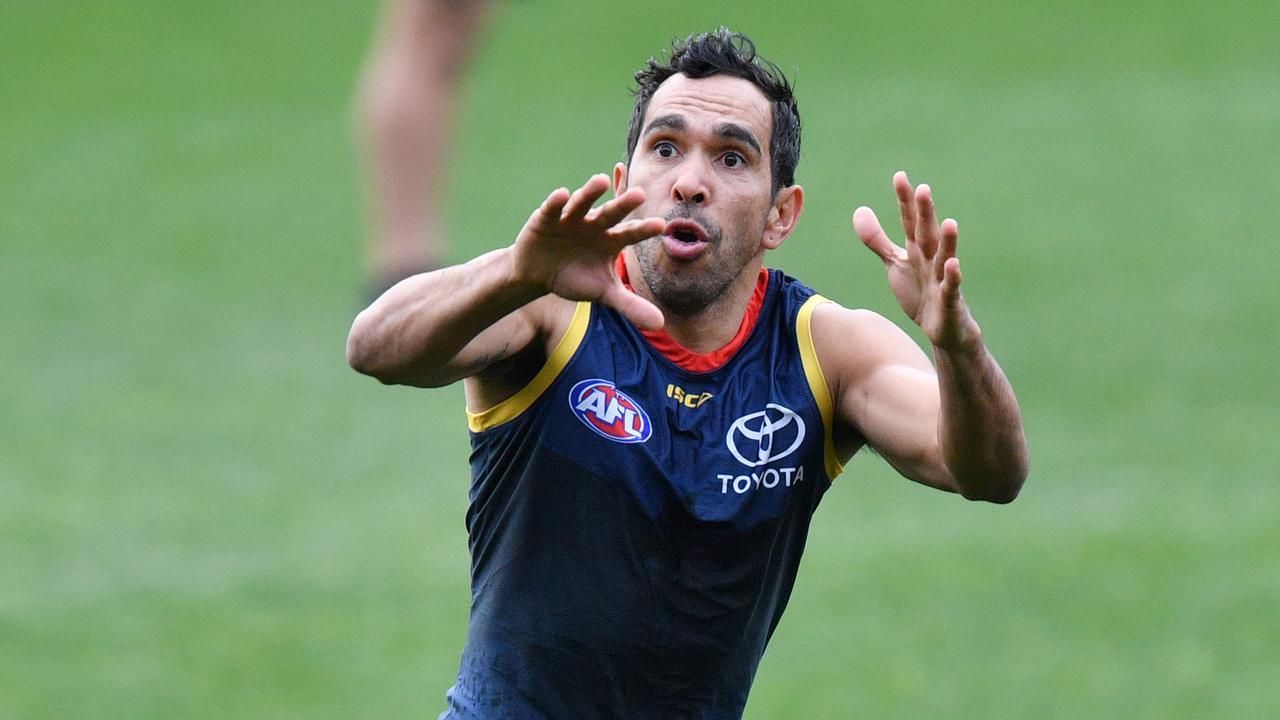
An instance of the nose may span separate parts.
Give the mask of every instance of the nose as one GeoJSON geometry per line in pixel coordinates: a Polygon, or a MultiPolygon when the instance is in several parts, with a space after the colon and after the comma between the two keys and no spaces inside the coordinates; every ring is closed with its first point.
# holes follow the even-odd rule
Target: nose
{"type": "Polygon", "coordinates": [[[705,205],[709,198],[709,184],[707,176],[708,169],[702,161],[696,157],[690,157],[681,167],[675,181],[672,186],[672,199],[682,204],[705,205]]]}

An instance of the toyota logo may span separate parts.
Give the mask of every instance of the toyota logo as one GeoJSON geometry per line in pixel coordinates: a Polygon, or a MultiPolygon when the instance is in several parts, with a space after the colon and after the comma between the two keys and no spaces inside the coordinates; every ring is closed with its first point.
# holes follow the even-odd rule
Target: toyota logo
{"type": "Polygon", "coordinates": [[[736,459],[748,467],[758,467],[790,455],[799,448],[805,436],[805,425],[800,416],[791,410],[777,404],[769,403],[764,410],[746,415],[736,420],[729,429],[726,438],[727,447],[736,459]]]}

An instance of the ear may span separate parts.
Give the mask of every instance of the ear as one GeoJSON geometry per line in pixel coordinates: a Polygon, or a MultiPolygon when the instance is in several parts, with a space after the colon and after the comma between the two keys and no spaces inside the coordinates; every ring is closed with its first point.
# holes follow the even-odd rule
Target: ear
{"type": "Polygon", "coordinates": [[[792,185],[779,190],[773,202],[768,215],[762,241],[762,245],[769,250],[777,249],[791,233],[798,221],[802,213],[804,205],[804,192],[802,187],[798,185],[792,185]]]}
{"type": "Polygon", "coordinates": [[[627,188],[627,166],[620,162],[615,164],[613,175],[613,190],[615,196],[621,195],[627,188]]]}

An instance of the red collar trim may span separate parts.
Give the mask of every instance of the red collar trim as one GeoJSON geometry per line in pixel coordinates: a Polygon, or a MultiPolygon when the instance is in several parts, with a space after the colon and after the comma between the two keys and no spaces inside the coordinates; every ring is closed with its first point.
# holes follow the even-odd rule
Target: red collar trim
{"type": "MultiPolygon", "coordinates": [[[[757,283],[741,323],[734,337],[724,346],[711,352],[700,353],[687,349],[672,338],[665,330],[641,331],[650,344],[664,356],[682,369],[692,372],[707,372],[715,370],[726,364],[742,346],[750,335],[759,317],[769,284],[769,271],[762,267],[759,272],[757,283]]],[[[632,290],[623,255],[619,254],[616,261],[616,273],[627,290],[632,290]]]]}

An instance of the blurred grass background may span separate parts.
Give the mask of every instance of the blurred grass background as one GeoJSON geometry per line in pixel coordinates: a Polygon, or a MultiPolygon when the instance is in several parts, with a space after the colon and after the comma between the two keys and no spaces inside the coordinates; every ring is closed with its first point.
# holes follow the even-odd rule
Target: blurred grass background
{"type": "MultiPolygon", "coordinates": [[[[759,669],[748,718],[1211,718],[1280,716],[1280,465],[1275,358],[1280,338],[1273,217],[1280,194],[1280,46],[1264,28],[1280,26],[1275,2],[910,4],[742,3],[734,8],[526,1],[502,7],[468,77],[449,204],[456,260],[505,244],[548,190],[608,169],[622,154],[632,70],[676,36],[730,24],[795,76],[806,135],[798,176],[810,199],[801,228],[771,260],[838,300],[900,318],[876,261],[851,235],[847,216],[864,202],[892,219],[891,173],[900,167],[934,186],[942,212],[960,219],[967,296],[1022,399],[1033,456],[1032,479],[1012,507],[973,505],[902,481],[874,456],[856,458],[819,510],[792,604],[759,669]]],[[[465,528],[467,442],[460,390],[386,389],[346,369],[342,343],[362,297],[360,193],[348,104],[373,21],[374,5],[5,2],[0,14],[0,718],[433,718],[456,671],[468,604],[465,528]]]]}

